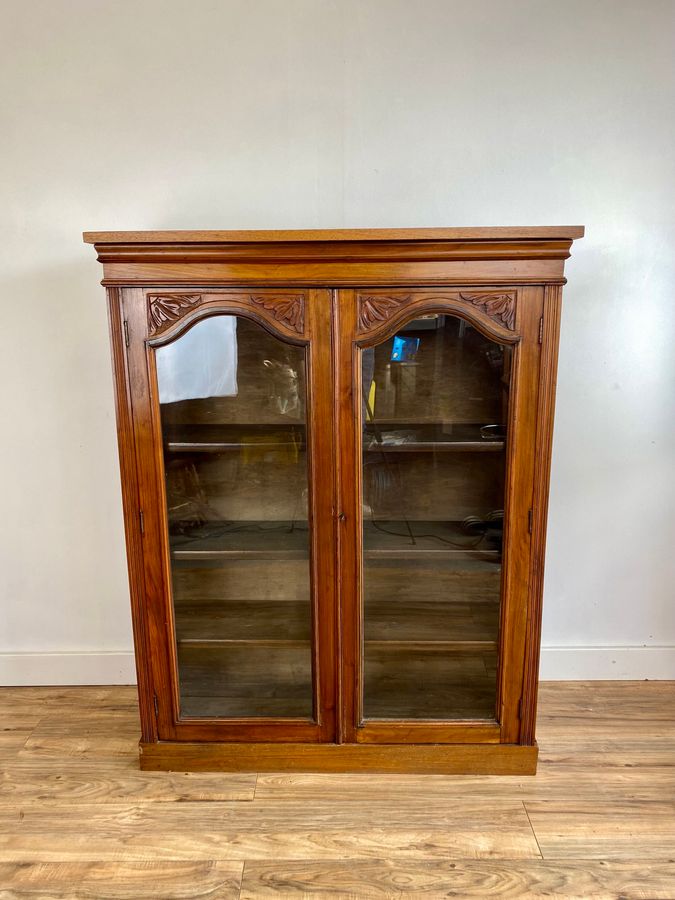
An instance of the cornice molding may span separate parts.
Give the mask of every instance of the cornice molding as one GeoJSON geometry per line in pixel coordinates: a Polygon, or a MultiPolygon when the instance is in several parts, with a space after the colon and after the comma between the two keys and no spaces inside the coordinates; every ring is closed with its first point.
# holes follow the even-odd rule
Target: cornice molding
{"type": "Polygon", "coordinates": [[[583,234],[583,229],[572,227],[538,228],[397,229],[367,230],[240,232],[96,232],[85,234],[85,240],[94,244],[104,271],[104,285],[134,285],[198,288],[208,285],[273,285],[293,289],[298,286],[349,287],[443,284],[470,287],[528,284],[564,283],[564,261],[569,257],[572,241],[583,234]]]}

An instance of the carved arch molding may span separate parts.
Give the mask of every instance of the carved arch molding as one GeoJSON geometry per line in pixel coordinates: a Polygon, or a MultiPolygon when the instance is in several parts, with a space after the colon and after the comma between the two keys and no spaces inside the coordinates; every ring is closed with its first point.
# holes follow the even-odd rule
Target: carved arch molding
{"type": "Polygon", "coordinates": [[[234,312],[238,309],[249,307],[253,312],[265,311],[280,325],[288,331],[303,335],[305,331],[305,297],[301,294],[282,294],[204,293],[171,293],[149,294],[147,298],[148,320],[148,332],[151,337],[157,337],[182,319],[200,308],[215,304],[232,303],[234,312]]]}
{"type": "MultiPolygon", "coordinates": [[[[269,314],[284,330],[299,335],[305,334],[305,298],[303,294],[291,293],[189,293],[165,292],[148,294],[148,331],[152,338],[160,336],[182,319],[201,308],[217,304],[232,303],[234,309],[247,307],[254,312],[269,314]]],[[[441,293],[358,293],[358,332],[364,334],[376,330],[406,309],[413,315],[416,308],[446,302],[450,303],[457,309],[464,307],[490,322],[494,322],[499,330],[513,333],[515,329],[516,305],[516,292],[493,291],[489,292],[450,291],[441,293]]]]}
{"type": "Polygon", "coordinates": [[[395,316],[406,307],[414,314],[415,308],[424,304],[450,302],[457,307],[465,306],[469,312],[473,310],[493,321],[502,329],[515,332],[516,300],[516,292],[484,292],[451,291],[441,293],[416,293],[394,294],[372,293],[358,295],[358,332],[363,334],[378,328],[395,316]]]}

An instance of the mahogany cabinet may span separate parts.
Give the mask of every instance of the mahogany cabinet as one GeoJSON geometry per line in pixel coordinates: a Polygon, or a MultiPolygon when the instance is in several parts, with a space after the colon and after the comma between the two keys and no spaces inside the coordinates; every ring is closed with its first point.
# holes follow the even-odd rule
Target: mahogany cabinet
{"type": "Polygon", "coordinates": [[[142,769],[534,773],[536,765],[535,723],[548,481],[563,267],[580,227],[329,231],[86,233],[103,266],[112,342],[127,548],[142,730],[140,757],[142,769]]]}

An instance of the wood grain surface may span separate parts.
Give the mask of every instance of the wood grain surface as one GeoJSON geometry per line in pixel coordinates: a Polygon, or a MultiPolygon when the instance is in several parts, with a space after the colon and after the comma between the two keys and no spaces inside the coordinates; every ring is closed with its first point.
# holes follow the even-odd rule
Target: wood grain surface
{"type": "Polygon", "coordinates": [[[147,898],[371,897],[538,898],[674,898],[675,890],[675,684],[671,682],[595,682],[541,685],[538,730],[541,750],[538,776],[487,776],[138,772],[137,765],[138,714],[134,687],[0,688],[0,898],[107,898],[143,900],[147,898]]]}
{"type": "Polygon", "coordinates": [[[370,241],[393,240],[397,241],[430,240],[465,241],[478,240],[531,240],[573,239],[583,237],[584,226],[486,227],[471,227],[388,229],[353,229],[265,230],[127,231],[85,232],[82,237],[86,243],[180,243],[277,242],[370,241]]]}
{"type": "Polygon", "coordinates": [[[583,227],[558,226],[539,228],[510,228],[259,231],[86,232],[83,239],[94,244],[98,259],[104,266],[104,284],[158,286],[163,285],[184,286],[211,285],[271,284],[333,286],[337,287],[403,284],[414,285],[564,283],[564,260],[569,257],[572,242],[583,235],[583,227]]]}

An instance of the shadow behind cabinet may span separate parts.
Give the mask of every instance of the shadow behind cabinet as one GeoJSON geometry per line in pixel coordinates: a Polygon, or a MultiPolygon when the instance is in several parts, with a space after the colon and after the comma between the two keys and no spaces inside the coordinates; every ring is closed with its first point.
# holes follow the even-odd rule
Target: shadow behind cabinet
{"type": "Polygon", "coordinates": [[[144,769],[202,769],[531,773],[536,769],[535,719],[547,495],[563,264],[581,227],[278,232],[134,232],[85,234],[103,264],[111,329],[127,546],[142,729],[140,764],[144,769]]]}

